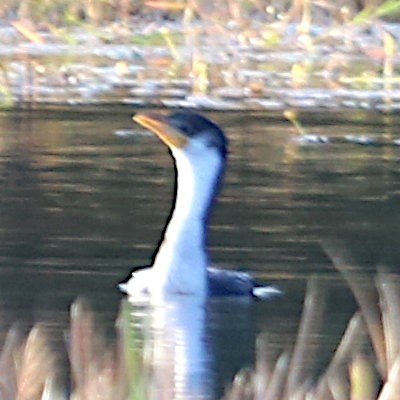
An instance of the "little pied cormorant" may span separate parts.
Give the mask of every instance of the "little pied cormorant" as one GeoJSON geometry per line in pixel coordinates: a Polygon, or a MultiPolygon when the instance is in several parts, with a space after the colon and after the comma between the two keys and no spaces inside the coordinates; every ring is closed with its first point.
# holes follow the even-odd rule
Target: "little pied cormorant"
{"type": "Polygon", "coordinates": [[[222,130],[214,123],[200,114],[186,111],[179,111],[167,116],[152,112],[135,114],[133,120],[156,134],[168,147],[175,162],[176,178],[175,200],[169,221],[164,231],[164,235],[154,258],[153,265],[134,272],[126,281],[119,284],[120,290],[134,297],[147,296],[156,299],[161,299],[171,295],[191,295],[202,297],[218,295],[251,296],[266,299],[281,292],[275,287],[258,285],[247,273],[209,267],[209,262],[206,242],[209,214],[218,190],[219,184],[222,179],[227,152],[227,140],[222,130]]]}

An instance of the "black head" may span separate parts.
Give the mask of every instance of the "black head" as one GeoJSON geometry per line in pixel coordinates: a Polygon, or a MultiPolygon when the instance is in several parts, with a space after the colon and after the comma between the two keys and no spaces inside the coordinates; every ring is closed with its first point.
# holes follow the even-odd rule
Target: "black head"
{"type": "Polygon", "coordinates": [[[207,146],[216,148],[225,156],[227,152],[228,141],[224,133],[218,125],[200,114],[189,111],[178,111],[169,115],[166,119],[169,124],[180,131],[183,134],[189,138],[194,138],[202,136],[207,146]]]}

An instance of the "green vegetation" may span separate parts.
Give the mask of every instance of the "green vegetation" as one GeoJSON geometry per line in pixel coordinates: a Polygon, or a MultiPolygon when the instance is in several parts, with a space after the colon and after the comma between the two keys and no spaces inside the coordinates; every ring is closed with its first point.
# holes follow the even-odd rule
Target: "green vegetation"
{"type": "Polygon", "coordinates": [[[367,3],[363,10],[358,13],[353,19],[353,23],[361,23],[371,19],[371,18],[393,16],[398,16],[400,13],[400,0],[387,0],[378,4],[378,3],[373,6],[367,3]]]}

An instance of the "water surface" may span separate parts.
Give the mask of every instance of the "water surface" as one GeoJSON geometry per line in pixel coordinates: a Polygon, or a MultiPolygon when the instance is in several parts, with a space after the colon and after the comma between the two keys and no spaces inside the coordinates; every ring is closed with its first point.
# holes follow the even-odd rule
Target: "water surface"
{"type": "MultiPolygon", "coordinates": [[[[219,391],[239,368],[253,363],[256,334],[266,331],[272,348],[283,349],[292,346],[297,330],[307,278],[318,275],[325,287],[327,312],[319,343],[326,349],[318,363],[324,364],[355,307],[351,294],[321,247],[321,240],[340,240],[348,246],[353,262],[369,274],[374,274],[378,262],[394,268],[399,265],[398,242],[400,177],[399,162],[400,148],[393,142],[399,138],[399,118],[354,111],[350,114],[310,113],[301,116],[308,132],[328,136],[330,144],[300,144],[292,127],[280,114],[256,113],[207,113],[225,128],[230,141],[230,151],[225,183],[213,216],[210,235],[211,257],[216,264],[249,271],[262,281],[275,283],[285,291],[285,296],[272,302],[235,305],[223,302],[210,308],[207,317],[208,372],[219,391]],[[343,140],[348,135],[365,135],[379,140],[368,145],[343,140]]],[[[80,295],[88,297],[100,321],[111,333],[121,298],[115,286],[135,266],[148,264],[170,210],[173,191],[173,173],[172,162],[164,145],[131,122],[132,109],[127,108],[9,112],[0,115],[0,285],[1,335],[16,320],[28,328],[34,321],[44,321],[53,333],[54,340],[62,342],[62,331],[68,327],[69,304],[80,295]]]]}

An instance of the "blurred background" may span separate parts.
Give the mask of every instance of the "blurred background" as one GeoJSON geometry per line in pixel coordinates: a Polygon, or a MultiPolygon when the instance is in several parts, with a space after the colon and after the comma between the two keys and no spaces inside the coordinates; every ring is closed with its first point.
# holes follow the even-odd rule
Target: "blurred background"
{"type": "Polygon", "coordinates": [[[399,77],[400,1],[246,1],[208,1],[48,0],[3,1],[0,6],[0,321],[0,398],[98,398],[265,399],[303,398],[354,399],[357,377],[368,390],[359,399],[376,399],[388,384],[391,367],[397,372],[399,333],[399,229],[400,81],[399,77]],[[260,282],[276,284],[285,294],[270,302],[240,303],[214,300],[205,310],[193,305],[174,305],[168,310],[151,310],[127,303],[115,286],[136,266],[148,265],[170,211],[173,198],[174,168],[166,148],[150,133],[133,124],[131,115],[144,108],[169,112],[175,108],[198,110],[222,126],[231,143],[225,181],[210,227],[210,254],[216,265],[251,272],[260,282]]]}
{"type": "Polygon", "coordinates": [[[287,107],[358,107],[385,110],[398,108],[398,82],[399,2],[395,0],[377,1],[317,1],[307,0],[285,1],[226,1],[215,3],[204,1],[164,1],[92,0],[83,2],[38,0],[14,1],[6,0],[0,5],[0,105],[5,108],[26,104],[118,104],[195,107],[218,109],[281,109],[287,107]]]}

